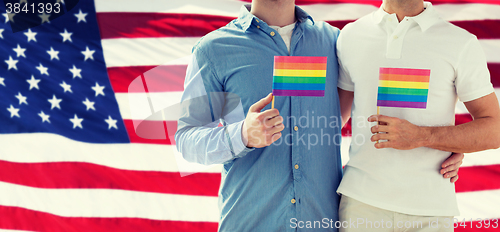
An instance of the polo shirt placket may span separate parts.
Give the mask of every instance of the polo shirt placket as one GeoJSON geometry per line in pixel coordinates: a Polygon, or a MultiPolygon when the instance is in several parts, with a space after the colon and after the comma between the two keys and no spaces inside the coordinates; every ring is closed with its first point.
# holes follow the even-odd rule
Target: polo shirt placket
{"type": "Polygon", "coordinates": [[[411,26],[414,25],[414,21],[406,18],[399,23],[396,14],[386,15],[385,19],[381,22],[385,24],[387,35],[387,45],[386,58],[391,59],[400,59],[404,41],[405,36],[411,26]]]}

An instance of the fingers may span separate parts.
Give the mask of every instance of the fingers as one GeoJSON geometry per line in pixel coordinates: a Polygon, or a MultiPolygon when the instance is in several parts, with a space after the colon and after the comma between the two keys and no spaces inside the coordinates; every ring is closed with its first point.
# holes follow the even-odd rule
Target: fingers
{"type": "Polygon", "coordinates": [[[442,164],[442,168],[440,171],[444,178],[450,178],[450,183],[455,183],[458,179],[458,173],[460,166],[463,162],[464,154],[462,153],[454,153],[442,164]]]}
{"type": "Polygon", "coordinates": [[[453,171],[458,171],[460,167],[460,166],[462,163],[462,161],[457,162],[459,163],[455,163],[448,166],[442,169],[441,170],[441,174],[443,174],[453,171]]]}
{"type": "Polygon", "coordinates": [[[368,118],[369,123],[370,122],[377,122],[377,120],[380,124],[387,125],[391,124],[396,118],[383,115],[373,115],[368,118]]]}
{"type": "Polygon", "coordinates": [[[458,165],[461,165],[464,158],[464,154],[462,153],[453,153],[448,159],[443,162],[442,167],[443,168],[445,168],[451,165],[458,163],[461,163],[458,165]]]}
{"type": "Polygon", "coordinates": [[[265,130],[266,129],[271,128],[283,122],[283,117],[279,116],[279,111],[276,109],[270,109],[261,113],[257,113],[259,114],[257,117],[254,125],[260,125],[261,128],[265,130]]]}
{"type": "Polygon", "coordinates": [[[280,123],[282,124],[279,124],[269,129],[268,128],[268,133],[271,134],[273,134],[283,131],[285,127],[284,124],[280,123]]]}
{"type": "Polygon", "coordinates": [[[464,154],[462,153],[453,153],[444,163],[443,161],[442,168],[440,171],[444,178],[450,178],[450,183],[455,183],[458,179],[459,178],[458,173],[460,166],[463,162],[464,154]]]}
{"type": "Polygon", "coordinates": [[[279,116],[279,110],[275,109],[269,109],[265,111],[261,113],[260,112],[259,119],[260,120],[268,120],[277,116],[279,116]]]}
{"type": "Polygon", "coordinates": [[[392,143],[389,141],[385,142],[381,142],[377,143],[374,144],[375,148],[380,149],[385,148],[389,148],[393,147],[393,143],[392,143]]]}
{"type": "Polygon", "coordinates": [[[442,176],[445,178],[452,178],[456,176],[458,176],[458,170],[454,170],[454,171],[447,172],[447,173],[442,176]]]}
{"type": "Polygon", "coordinates": [[[373,142],[383,140],[390,140],[390,135],[388,134],[382,133],[378,134],[379,133],[375,134],[371,137],[371,141],[373,142]]]}
{"type": "Polygon", "coordinates": [[[272,134],[268,132],[266,132],[266,135],[264,139],[263,147],[266,146],[268,146],[275,142],[279,139],[280,139],[282,135],[281,132],[279,132],[272,134]]]}
{"type": "Polygon", "coordinates": [[[255,103],[249,108],[249,112],[259,112],[266,106],[270,103],[272,102],[273,95],[270,93],[264,98],[263,98],[255,103]]]}
{"type": "Polygon", "coordinates": [[[272,139],[272,143],[273,143],[279,139],[279,137],[280,139],[282,135],[281,132],[280,132],[273,134],[272,139]]]}
{"type": "Polygon", "coordinates": [[[283,117],[281,116],[276,116],[273,118],[271,118],[265,121],[266,128],[267,127],[273,127],[278,125],[279,124],[283,123],[283,117]]]}
{"type": "Polygon", "coordinates": [[[370,115],[372,116],[368,117],[368,121],[370,122],[374,122],[378,121],[378,116],[380,115],[370,115]]]}
{"type": "Polygon", "coordinates": [[[372,127],[371,128],[371,132],[375,134],[375,133],[384,132],[389,132],[390,127],[385,125],[376,125],[372,127]]]}

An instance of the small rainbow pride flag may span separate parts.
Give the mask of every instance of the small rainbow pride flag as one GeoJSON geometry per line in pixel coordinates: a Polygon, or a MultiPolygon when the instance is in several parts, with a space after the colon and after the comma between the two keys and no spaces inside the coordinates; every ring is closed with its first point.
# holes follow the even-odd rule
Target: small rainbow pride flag
{"type": "Polygon", "coordinates": [[[273,96],[324,96],[327,64],[327,57],[316,57],[294,56],[274,56],[274,63],[273,86],[273,96]]]}
{"type": "Polygon", "coordinates": [[[379,84],[378,91],[377,106],[386,107],[415,108],[425,109],[427,105],[428,92],[430,75],[430,70],[426,69],[387,68],[380,68],[379,75],[379,84]]]}

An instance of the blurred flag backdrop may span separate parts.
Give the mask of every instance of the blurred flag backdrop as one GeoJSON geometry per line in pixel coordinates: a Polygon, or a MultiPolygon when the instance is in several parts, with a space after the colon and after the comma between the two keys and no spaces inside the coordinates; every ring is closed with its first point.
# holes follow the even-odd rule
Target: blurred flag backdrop
{"type": "MultiPolygon", "coordinates": [[[[200,37],[226,24],[237,16],[243,1],[233,0],[94,0],[82,0],[75,8],[60,18],[23,32],[11,33],[9,22],[20,16],[5,14],[5,8],[0,6],[3,15],[0,19],[0,166],[0,231],[216,231],[218,218],[217,199],[221,165],[181,178],[175,156],[173,134],[176,128],[175,120],[158,121],[151,120],[151,125],[165,126],[171,132],[164,139],[142,139],[134,132],[134,120],[145,119],[131,113],[131,105],[154,95],[172,104],[178,103],[182,92],[185,72],[192,46],[200,37]],[[169,64],[162,69],[164,79],[154,83],[154,88],[145,88],[146,92],[129,88],[129,84],[143,73],[165,63],[169,64]]],[[[456,218],[460,221],[466,220],[467,224],[458,225],[457,231],[499,231],[493,227],[500,216],[500,150],[493,150],[472,154],[467,154],[456,187],[461,215],[456,218]],[[489,220],[489,229],[484,221],[480,225],[478,220],[489,220]]],[[[433,0],[433,4],[442,17],[474,34],[479,38],[487,57],[493,84],[500,95],[500,0],[433,0]]],[[[377,9],[382,0],[296,0],[316,20],[322,20],[340,28],[356,19],[377,9]]],[[[458,103],[456,119],[458,124],[472,120],[462,103],[458,103]]],[[[349,126],[343,130],[343,163],[348,162],[349,126]]]]}

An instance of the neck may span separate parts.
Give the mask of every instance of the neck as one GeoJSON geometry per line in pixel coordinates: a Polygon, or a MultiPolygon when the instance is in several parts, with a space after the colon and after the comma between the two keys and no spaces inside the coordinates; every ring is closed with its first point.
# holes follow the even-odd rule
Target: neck
{"type": "Polygon", "coordinates": [[[282,27],[291,24],[295,22],[295,0],[253,0],[250,13],[261,19],[266,22],[270,26],[277,26],[282,27]]]}
{"type": "Polygon", "coordinates": [[[384,10],[385,11],[390,14],[396,13],[397,17],[400,22],[405,18],[403,17],[412,17],[417,15],[424,11],[424,5],[423,0],[383,0],[383,4],[382,6],[384,10]]]}

